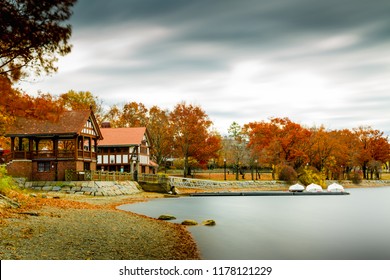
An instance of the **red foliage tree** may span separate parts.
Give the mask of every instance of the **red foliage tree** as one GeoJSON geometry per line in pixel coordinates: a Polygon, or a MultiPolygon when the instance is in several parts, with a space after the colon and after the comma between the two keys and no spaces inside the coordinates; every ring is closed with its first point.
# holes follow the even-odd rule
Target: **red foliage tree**
{"type": "Polygon", "coordinates": [[[212,124],[207,115],[199,106],[189,105],[183,102],[178,104],[170,114],[170,123],[173,139],[173,144],[175,155],[184,159],[184,177],[190,174],[189,158],[191,157],[195,159],[199,162],[205,162],[214,157],[217,157],[217,151],[221,148],[220,140],[217,136],[210,132],[210,128],[212,124]]]}

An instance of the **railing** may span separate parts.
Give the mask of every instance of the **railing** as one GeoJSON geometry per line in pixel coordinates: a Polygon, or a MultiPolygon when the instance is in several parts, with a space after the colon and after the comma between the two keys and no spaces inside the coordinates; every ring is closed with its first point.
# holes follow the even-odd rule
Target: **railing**
{"type": "MultiPolygon", "coordinates": [[[[40,150],[38,151],[14,151],[7,155],[8,156],[7,160],[16,159],[30,159],[28,160],[37,159],[59,158],[62,159],[74,159],[75,157],[75,152],[71,150],[58,150],[57,153],[55,151],[51,150],[40,150]]],[[[77,154],[78,158],[96,158],[97,156],[96,152],[82,151],[78,151],[77,154]]]]}
{"type": "Polygon", "coordinates": [[[29,160],[33,159],[50,158],[54,158],[55,156],[55,155],[54,151],[45,150],[41,150],[39,151],[15,151],[10,154],[11,159],[29,159],[29,160]]]}
{"type": "MultiPolygon", "coordinates": [[[[65,170],[65,181],[90,181],[88,180],[96,181],[133,181],[134,177],[133,173],[126,172],[104,171],[84,170],[86,171],[65,170]]],[[[142,173],[137,175],[137,181],[146,183],[161,184],[166,184],[169,179],[165,176],[154,174],[148,174],[142,173]]]]}
{"type": "Polygon", "coordinates": [[[133,174],[131,173],[123,172],[105,171],[83,170],[85,171],[65,170],[65,180],[68,181],[91,181],[89,180],[96,181],[132,181],[133,179],[133,174]]]}
{"type": "Polygon", "coordinates": [[[133,174],[128,172],[124,172],[106,171],[90,171],[92,175],[91,176],[92,180],[101,181],[132,181],[133,179],[133,174]]]}
{"type": "Polygon", "coordinates": [[[169,178],[163,175],[154,174],[150,174],[142,173],[143,174],[139,174],[138,179],[139,182],[149,183],[156,184],[166,184],[169,180],[169,178]]]}
{"type": "Polygon", "coordinates": [[[96,160],[97,156],[96,152],[85,151],[79,150],[78,153],[78,158],[95,158],[96,160]]]}

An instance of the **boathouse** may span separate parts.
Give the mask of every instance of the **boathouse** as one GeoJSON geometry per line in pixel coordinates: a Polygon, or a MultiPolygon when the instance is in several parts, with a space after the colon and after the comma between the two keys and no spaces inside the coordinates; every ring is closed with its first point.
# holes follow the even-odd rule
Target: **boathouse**
{"type": "Polygon", "coordinates": [[[99,141],[98,145],[97,166],[98,170],[106,171],[127,172],[133,173],[136,169],[138,173],[155,173],[157,166],[150,158],[151,143],[149,134],[146,127],[115,128],[111,128],[110,123],[102,123],[101,132],[103,136],[103,140],[99,141]]]}
{"type": "Polygon", "coordinates": [[[52,121],[29,118],[17,117],[15,122],[5,136],[11,138],[10,151],[7,157],[7,169],[9,174],[16,177],[23,177],[33,181],[65,181],[65,170],[71,170],[79,174],[83,174],[85,170],[96,170],[97,164],[97,150],[98,140],[103,140],[102,135],[92,110],[75,110],[73,111],[66,111],[60,114],[57,121],[52,121]]]}

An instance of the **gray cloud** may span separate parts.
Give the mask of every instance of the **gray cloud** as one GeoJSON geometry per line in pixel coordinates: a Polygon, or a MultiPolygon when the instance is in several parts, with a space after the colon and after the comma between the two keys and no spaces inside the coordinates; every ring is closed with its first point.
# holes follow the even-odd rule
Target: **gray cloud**
{"type": "Polygon", "coordinates": [[[390,126],[382,120],[390,118],[386,108],[389,104],[390,58],[388,52],[390,45],[390,0],[333,0],[323,1],[301,0],[196,0],[133,0],[93,1],[79,0],[72,19],[74,48],[71,54],[60,61],[60,70],[58,74],[33,85],[25,84],[26,91],[39,89],[55,93],[65,92],[70,89],[91,91],[109,104],[131,101],[171,108],[179,101],[194,102],[202,106],[223,134],[232,121],[246,122],[266,119],[271,116],[287,117],[310,125],[323,123],[338,128],[354,126],[359,122],[370,123],[389,133],[390,126]]]}

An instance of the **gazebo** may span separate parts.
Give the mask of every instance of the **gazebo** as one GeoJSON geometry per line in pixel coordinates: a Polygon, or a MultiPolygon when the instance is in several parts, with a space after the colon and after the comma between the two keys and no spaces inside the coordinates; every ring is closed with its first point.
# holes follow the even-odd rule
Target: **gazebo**
{"type": "Polygon", "coordinates": [[[24,177],[29,180],[42,181],[61,181],[65,179],[65,170],[73,170],[77,172],[82,172],[86,170],[96,170],[97,156],[97,142],[103,138],[92,110],[75,110],[73,111],[65,111],[59,116],[57,121],[52,121],[29,118],[16,118],[15,122],[5,136],[11,138],[11,144],[10,153],[7,157],[7,170],[10,175],[20,177],[24,177]]]}

